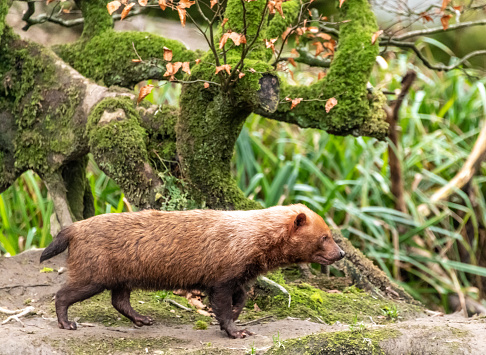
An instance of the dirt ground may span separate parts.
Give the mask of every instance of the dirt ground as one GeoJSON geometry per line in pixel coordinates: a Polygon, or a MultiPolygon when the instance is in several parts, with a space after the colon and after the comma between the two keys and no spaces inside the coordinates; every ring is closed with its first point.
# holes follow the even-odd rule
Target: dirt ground
{"type": "MultiPolygon", "coordinates": [[[[108,326],[98,323],[81,323],[77,331],[59,330],[52,308],[52,297],[64,281],[65,273],[52,272],[46,273],[39,272],[45,266],[38,263],[41,250],[32,250],[10,258],[0,258],[0,307],[9,310],[21,309],[31,306],[35,309],[30,315],[20,318],[23,323],[12,320],[0,326],[0,355],[27,354],[135,354],[185,354],[189,353],[206,354],[237,354],[264,353],[273,346],[278,345],[285,340],[298,338],[312,334],[342,331],[349,331],[349,326],[344,324],[327,325],[305,320],[290,318],[279,320],[267,319],[247,326],[255,335],[246,339],[236,340],[228,339],[217,325],[210,325],[207,330],[195,330],[193,324],[183,324],[173,325],[155,324],[150,327],[136,328],[130,325],[116,327],[108,326]]],[[[443,316],[431,313],[431,316],[407,320],[388,325],[374,325],[371,319],[366,326],[367,330],[394,329],[400,331],[398,335],[379,344],[387,354],[486,354],[486,318],[479,317],[466,319],[458,314],[443,316]]],[[[59,271],[65,264],[65,256],[62,254],[50,260],[47,266],[59,271]]],[[[6,320],[9,315],[0,313],[0,323],[6,320]]]]}

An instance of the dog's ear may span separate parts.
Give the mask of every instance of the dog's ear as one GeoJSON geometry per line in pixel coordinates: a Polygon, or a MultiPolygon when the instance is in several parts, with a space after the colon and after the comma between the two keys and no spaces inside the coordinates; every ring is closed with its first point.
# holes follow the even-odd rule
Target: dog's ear
{"type": "Polygon", "coordinates": [[[293,221],[292,230],[295,231],[297,230],[306,224],[307,220],[306,214],[304,213],[299,213],[294,219],[293,221]]]}

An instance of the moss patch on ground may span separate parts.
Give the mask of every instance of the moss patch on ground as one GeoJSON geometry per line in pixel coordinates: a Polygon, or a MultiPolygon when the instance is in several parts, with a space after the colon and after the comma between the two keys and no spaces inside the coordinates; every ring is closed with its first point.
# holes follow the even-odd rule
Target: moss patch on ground
{"type": "MultiPolygon", "coordinates": [[[[369,322],[371,316],[376,323],[384,323],[394,321],[388,317],[384,317],[383,309],[397,309],[398,317],[405,318],[415,316],[421,312],[421,308],[417,306],[385,299],[379,299],[353,286],[345,288],[340,293],[330,293],[306,283],[298,281],[287,282],[280,271],[267,275],[271,279],[284,287],[289,293],[291,297],[290,308],[288,304],[289,300],[288,296],[282,293],[269,292],[261,283],[257,283],[250,295],[246,308],[242,313],[239,319],[253,319],[273,315],[279,318],[294,317],[304,319],[310,318],[314,321],[332,324],[338,322],[350,324],[357,320],[369,322]],[[255,302],[262,311],[257,312],[253,311],[255,302]]],[[[327,276],[317,276],[317,278],[324,278],[327,276]]]]}
{"type": "Polygon", "coordinates": [[[380,354],[385,354],[379,345],[380,341],[387,339],[394,338],[400,335],[400,332],[390,329],[381,329],[379,330],[366,330],[362,332],[358,332],[344,331],[327,333],[312,335],[306,337],[279,342],[270,349],[266,354],[323,354],[332,355],[345,354],[349,355],[380,354]]]}
{"type": "MultiPolygon", "coordinates": [[[[180,297],[169,292],[162,291],[156,292],[136,291],[131,294],[131,303],[134,309],[141,314],[150,316],[158,323],[166,325],[189,324],[194,324],[199,321],[203,321],[209,323],[213,319],[201,315],[195,312],[186,311],[163,300],[167,297],[186,307],[192,308],[188,303],[187,299],[180,297]]],[[[111,303],[111,296],[110,292],[106,291],[101,294],[79,303],[74,304],[69,310],[69,320],[77,319],[77,322],[91,322],[100,323],[106,326],[132,326],[132,322],[115,310],[111,303]]],[[[54,304],[52,304],[52,309],[54,313],[54,304]]]]}
{"type": "Polygon", "coordinates": [[[185,342],[183,340],[169,337],[145,338],[105,338],[67,338],[61,342],[48,339],[43,339],[47,342],[51,344],[56,348],[62,350],[63,354],[83,355],[102,354],[125,353],[133,354],[160,353],[173,345],[179,346],[185,342]]]}

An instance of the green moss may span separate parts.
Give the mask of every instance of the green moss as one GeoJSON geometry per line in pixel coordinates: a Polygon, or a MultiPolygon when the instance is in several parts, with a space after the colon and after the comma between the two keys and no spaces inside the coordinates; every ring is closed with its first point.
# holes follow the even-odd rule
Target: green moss
{"type": "Polygon", "coordinates": [[[363,332],[358,332],[344,331],[325,333],[307,336],[302,338],[284,341],[280,344],[273,346],[266,354],[315,354],[338,355],[345,354],[350,355],[381,354],[385,354],[380,345],[381,341],[398,337],[400,332],[390,329],[383,329],[379,330],[366,330],[363,332]]]}
{"type": "Polygon", "coordinates": [[[11,112],[15,121],[15,137],[8,137],[15,144],[12,148],[15,159],[15,171],[19,173],[28,169],[33,169],[40,174],[51,172],[60,166],[55,154],[68,155],[75,151],[84,143],[80,141],[80,132],[84,129],[80,122],[73,122],[83,92],[70,79],[69,73],[65,75],[54,67],[53,63],[56,59],[50,51],[37,44],[23,42],[8,28],[5,32],[0,48],[0,79],[7,84],[2,88],[4,92],[0,100],[0,106],[11,108],[11,112]]]}
{"type": "Polygon", "coordinates": [[[116,182],[136,205],[146,205],[150,201],[151,191],[142,188],[150,183],[146,179],[144,164],[149,160],[146,148],[147,132],[140,126],[141,120],[133,102],[127,97],[106,98],[94,107],[89,117],[86,132],[88,138],[90,150],[101,168],[116,182]],[[100,122],[105,113],[112,113],[117,111],[124,117],[114,118],[100,122]]]}
{"type": "Polygon", "coordinates": [[[287,28],[293,26],[299,14],[301,6],[300,2],[297,0],[293,0],[282,3],[282,9],[286,18],[282,18],[277,12],[275,15],[270,21],[268,28],[267,27],[265,38],[268,39],[279,37],[287,28]]]}
{"type": "MultiPolygon", "coordinates": [[[[142,291],[133,291],[131,298],[131,303],[134,309],[141,314],[152,317],[156,323],[167,325],[188,324],[193,324],[198,321],[208,322],[209,318],[201,315],[195,312],[189,312],[181,309],[165,301],[159,297],[156,297],[157,293],[142,291]]],[[[91,322],[103,324],[105,326],[125,326],[130,327],[133,325],[131,321],[117,312],[111,303],[111,294],[108,291],[84,301],[73,305],[69,310],[69,319],[79,318],[79,322],[91,322]]],[[[168,292],[167,297],[186,307],[193,308],[188,303],[187,299],[168,292]]],[[[52,304],[52,312],[54,312],[54,304],[52,304]]]]}
{"type": "MultiPolygon", "coordinates": [[[[193,61],[196,57],[196,53],[186,49],[181,42],[165,38],[145,32],[121,32],[107,31],[86,40],[82,40],[71,44],[61,45],[53,48],[61,58],[86,77],[108,86],[115,85],[126,87],[132,87],[137,83],[145,79],[162,79],[165,72],[165,61],[149,60],[162,57],[164,46],[173,50],[173,62],[180,61],[193,61]],[[133,63],[131,59],[138,58],[132,46],[134,45],[139,55],[145,60],[149,61],[149,64],[133,63]]],[[[107,11],[105,6],[102,11],[107,11]]]]}
{"type": "Polygon", "coordinates": [[[56,349],[61,350],[63,354],[82,355],[123,353],[136,354],[146,354],[148,350],[151,354],[155,351],[161,351],[164,349],[169,349],[174,346],[179,346],[187,342],[183,340],[171,337],[141,338],[128,336],[120,338],[111,338],[107,337],[99,338],[94,337],[72,338],[66,338],[61,341],[54,341],[49,338],[43,338],[44,342],[53,345],[56,349]]]}
{"type": "Polygon", "coordinates": [[[0,44],[2,41],[2,37],[5,26],[6,26],[5,21],[7,15],[12,2],[9,0],[5,1],[5,0],[0,3],[0,44]]]}
{"type": "Polygon", "coordinates": [[[325,78],[308,87],[302,87],[282,85],[283,95],[290,98],[321,99],[321,101],[315,101],[303,102],[290,111],[290,103],[280,105],[279,110],[281,114],[289,115],[286,120],[297,123],[303,127],[314,127],[322,129],[334,134],[344,135],[349,134],[357,135],[364,134],[382,139],[386,136],[388,124],[384,121],[385,116],[380,98],[369,101],[366,86],[377,55],[379,50],[378,44],[371,45],[371,36],[378,28],[375,17],[367,0],[348,0],[343,3],[342,19],[351,20],[341,25],[340,30],[339,47],[331,64],[329,72],[325,78]],[[326,114],[325,107],[326,101],[334,96],[339,103],[326,114]]]}
{"type": "Polygon", "coordinates": [[[169,105],[159,106],[155,112],[151,111],[149,112],[142,108],[138,108],[141,115],[141,126],[146,130],[148,137],[147,150],[151,163],[160,171],[167,170],[176,159],[176,139],[175,126],[178,116],[178,109],[169,105]]]}
{"type": "MultiPolygon", "coordinates": [[[[288,308],[288,296],[282,293],[275,293],[264,288],[263,284],[257,283],[254,294],[248,299],[247,308],[240,318],[247,319],[259,318],[263,315],[275,315],[279,318],[294,317],[305,319],[310,317],[314,320],[332,324],[336,322],[351,324],[356,316],[357,321],[369,321],[370,315],[376,323],[381,321],[375,317],[384,315],[382,309],[386,307],[396,307],[402,317],[416,316],[420,311],[419,307],[402,303],[397,303],[390,300],[378,299],[354,287],[346,288],[342,293],[329,293],[305,283],[287,283],[283,278],[283,274],[279,271],[266,276],[284,287],[289,293],[291,297],[291,304],[288,308]],[[251,311],[255,302],[263,312],[251,311]]],[[[380,320],[386,323],[390,320],[380,320]]]]}
{"type": "Polygon", "coordinates": [[[92,0],[88,1],[81,1],[81,9],[83,14],[84,20],[82,38],[89,38],[94,36],[105,32],[110,33],[113,26],[113,21],[111,16],[108,12],[106,6],[110,0],[92,0]]]}
{"type": "Polygon", "coordinates": [[[206,205],[211,208],[234,209],[246,209],[259,208],[259,204],[245,198],[231,174],[230,165],[236,140],[249,111],[242,103],[232,101],[231,97],[221,93],[216,95],[213,91],[203,90],[202,85],[187,85],[183,87],[181,98],[181,118],[176,127],[177,139],[177,149],[182,159],[182,166],[197,199],[206,199],[206,205]]]}
{"type": "Polygon", "coordinates": [[[201,330],[206,330],[208,327],[208,323],[202,320],[199,320],[195,322],[194,329],[201,330]]]}

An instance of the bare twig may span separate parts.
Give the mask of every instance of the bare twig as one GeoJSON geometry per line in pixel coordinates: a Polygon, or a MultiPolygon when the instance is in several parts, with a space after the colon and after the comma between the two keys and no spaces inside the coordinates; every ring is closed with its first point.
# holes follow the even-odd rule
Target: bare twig
{"type": "Polygon", "coordinates": [[[6,318],[2,323],[2,325],[6,324],[7,323],[11,320],[15,320],[21,323],[23,327],[24,326],[26,325],[20,320],[20,317],[24,316],[32,312],[35,308],[33,306],[29,306],[24,309],[20,310],[13,311],[16,312],[20,312],[16,314],[8,313],[6,312],[11,312],[11,311],[4,309],[0,309],[3,313],[12,314],[12,315],[6,318]]]}
{"type": "Polygon", "coordinates": [[[441,26],[430,28],[412,31],[410,31],[401,35],[390,37],[392,38],[383,38],[384,41],[391,39],[398,41],[400,41],[414,37],[422,36],[426,36],[438,33],[441,33],[469,27],[486,25],[486,19],[483,20],[464,22],[459,23],[450,25],[446,30],[441,26]]]}
{"type": "Polygon", "coordinates": [[[391,142],[388,146],[389,159],[391,183],[391,191],[395,198],[395,209],[407,214],[407,210],[404,198],[404,193],[403,178],[401,168],[400,160],[398,156],[399,143],[398,142],[397,123],[399,119],[399,111],[404,100],[404,99],[416,77],[416,73],[414,71],[410,71],[403,77],[401,91],[393,105],[391,110],[387,111],[387,120],[389,124],[389,137],[391,142]]]}
{"type": "Polygon", "coordinates": [[[180,304],[177,302],[171,299],[166,298],[165,301],[170,303],[184,310],[189,312],[193,312],[193,310],[180,304]]]}

